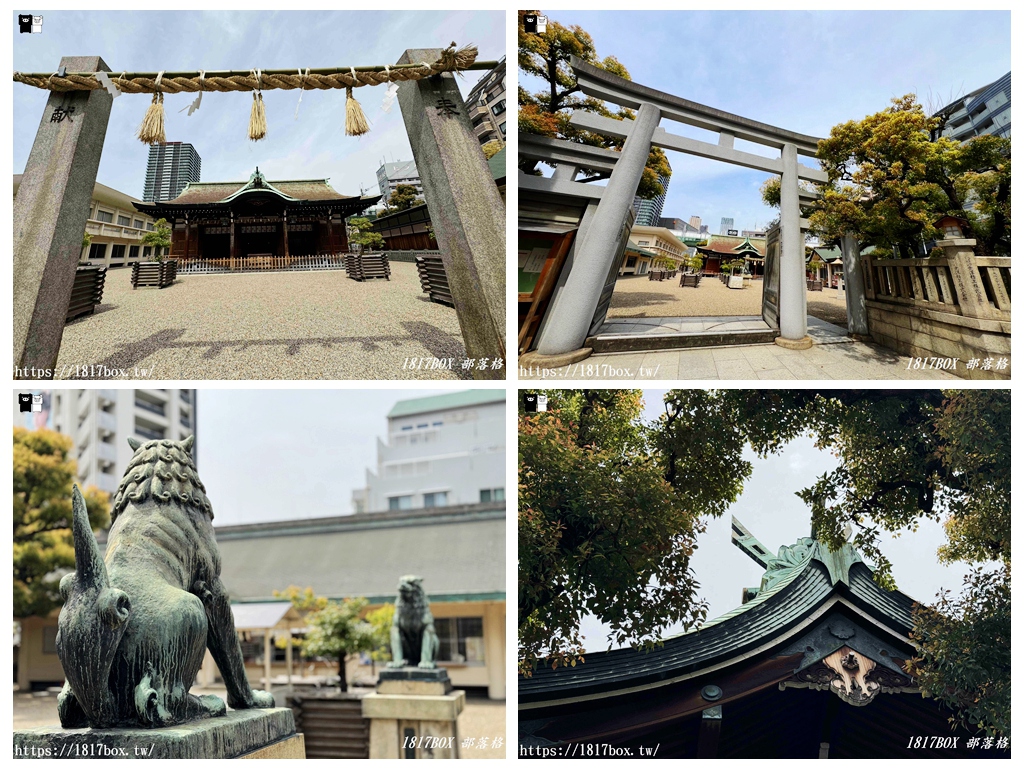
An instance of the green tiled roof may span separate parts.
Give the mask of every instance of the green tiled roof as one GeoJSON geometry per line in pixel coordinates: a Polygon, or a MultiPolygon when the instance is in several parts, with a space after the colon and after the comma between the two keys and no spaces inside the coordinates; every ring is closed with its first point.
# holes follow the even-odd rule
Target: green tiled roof
{"type": "Polygon", "coordinates": [[[459,392],[416,398],[397,402],[388,414],[387,418],[393,418],[446,409],[453,408],[467,407],[481,404],[505,401],[505,391],[501,389],[477,389],[459,392]]]}
{"type": "Polygon", "coordinates": [[[500,151],[491,157],[487,162],[493,179],[498,180],[506,177],[506,149],[504,146],[500,151]]]}

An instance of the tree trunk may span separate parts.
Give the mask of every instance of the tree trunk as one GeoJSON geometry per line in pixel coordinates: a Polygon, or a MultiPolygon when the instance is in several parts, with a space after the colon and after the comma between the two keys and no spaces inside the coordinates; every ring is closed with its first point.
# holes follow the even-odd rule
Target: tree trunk
{"type": "Polygon", "coordinates": [[[348,691],[347,683],[346,668],[347,653],[341,652],[339,655],[339,682],[340,690],[343,694],[348,691]]]}

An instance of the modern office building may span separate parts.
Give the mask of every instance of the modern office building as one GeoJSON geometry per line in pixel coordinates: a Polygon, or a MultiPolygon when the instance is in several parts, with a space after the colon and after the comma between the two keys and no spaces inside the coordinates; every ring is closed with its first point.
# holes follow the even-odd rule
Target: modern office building
{"type": "Polygon", "coordinates": [[[742,230],[739,236],[745,238],[753,238],[766,239],[766,230],[756,230],[742,230]]]}
{"type": "Polygon", "coordinates": [[[724,235],[730,235],[730,230],[734,230],[734,219],[730,217],[722,217],[721,221],[720,230],[719,234],[724,235]]]}
{"type": "Polygon", "coordinates": [[[423,193],[422,183],[415,162],[411,160],[389,163],[383,162],[376,172],[379,190],[383,198],[383,202],[387,202],[390,197],[395,191],[398,185],[408,185],[414,187],[418,196],[422,197],[423,193]]]}
{"type": "MultiPolygon", "coordinates": [[[[137,199],[99,183],[95,182],[85,229],[90,238],[88,244],[83,242],[80,260],[96,266],[102,266],[110,268],[126,266],[154,255],[154,251],[162,251],[165,255],[169,249],[146,246],[141,242],[147,231],[154,230],[154,220],[149,216],[141,213],[134,208],[137,199]]],[[[14,196],[16,196],[22,179],[22,174],[15,174],[13,178],[14,196]]]]}
{"type": "Polygon", "coordinates": [[[506,133],[507,103],[506,88],[506,70],[505,57],[502,57],[496,66],[484,75],[470,92],[465,101],[469,110],[469,115],[475,134],[482,145],[494,139],[505,143],[506,133]]]}
{"type": "Polygon", "coordinates": [[[175,199],[188,184],[201,181],[201,159],[192,144],[179,142],[164,142],[150,146],[144,190],[144,202],[161,202],[175,199]]]}
{"type": "Polygon", "coordinates": [[[702,225],[700,216],[695,215],[690,217],[689,222],[690,226],[699,232],[702,225]]]}
{"type": "MultiPolygon", "coordinates": [[[[129,436],[139,440],[168,439],[181,440],[195,433],[196,389],[64,389],[32,391],[42,396],[42,410],[30,413],[21,413],[16,402],[14,406],[14,425],[32,429],[47,428],[69,436],[73,442],[72,457],[77,461],[78,479],[82,486],[94,485],[108,493],[114,494],[134,452],[126,441],[129,436]]],[[[198,458],[198,444],[193,449],[193,457],[198,458]]]]}
{"type": "Polygon", "coordinates": [[[659,175],[658,180],[663,188],[662,193],[651,199],[643,199],[638,196],[634,196],[633,208],[635,216],[634,225],[639,226],[657,227],[663,210],[671,177],[659,175]]]}
{"type": "Polygon", "coordinates": [[[989,134],[1010,138],[1011,126],[1011,74],[1007,73],[1001,78],[970,93],[952,102],[938,111],[933,115],[944,120],[941,128],[932,132],[932,141],[942,137],[948,137],[962,142],[975,136],[989,134]]]}
{"type": "Polygon", "coordinates": [[[462,505],[505,500],[505,394],[503,390],[472,390],[399,401],[388,414],[387,443],[378,439],[376,467],[366,471],[366,487],[353,492],[353,506],[357,514],[462,505]]]}

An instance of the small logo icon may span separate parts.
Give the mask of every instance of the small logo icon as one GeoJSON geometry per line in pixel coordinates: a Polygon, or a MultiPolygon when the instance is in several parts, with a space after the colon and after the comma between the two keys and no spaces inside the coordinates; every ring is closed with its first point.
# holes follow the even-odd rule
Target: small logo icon
{"type": "Polygon", "coordinates": [[[32,16],[29,14],[18,14],[19,33],[32,33],[32,16]]]}
{"type": "Polygon", "coordinates": [[[536,14],[527,14],[523,16],[524,26],[524,31],[527,33],[538,33],[538,18],[536,14]]]}
{"type": "Polygon", "coordinates": [[[537,18],[537,33],[542,34],[546,33],[546,28],[548,20],[547,16],[539,15],[537,18]]]}
{"type": "Polygon", "coordinates": [[[32,408],[32,395],[29,393],[19,393],[18,398],[19,408],[20,412],[31,412],[32,408]]]}
{"type": "Polygon", "coordinates": [[[537,412],[546,412],[548,399],[546,395],[540,394],[537,397],[537,412]]]}
{"type": "Polygon", "coordinates": [[[41,34],[42,31],[43,17],[42,15],[33,15],[32,18],[31,33],[36,34],[41,34]]]}
{"type": "Polygon", "coordinates": [[[538,395],[533,393],[523,393],[523,403],[525,412],[530,413],[535,413],[538,409],[538,395]]]}

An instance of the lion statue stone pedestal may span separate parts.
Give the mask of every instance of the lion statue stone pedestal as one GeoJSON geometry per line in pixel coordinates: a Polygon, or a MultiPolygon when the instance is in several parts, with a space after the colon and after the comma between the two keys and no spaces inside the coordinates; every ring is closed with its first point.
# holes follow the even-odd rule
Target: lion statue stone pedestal
{"type": "Polygon", "coordinates": [[[235,757],[272,747],[275,757],[305,756],[290,709],[276,709],[273,695],[250,687],[233,619],[228,594],[221,580],[221,563],[212,525],[213,512],[191,455],[194,437],[183,441],[153,440],[144,443],[128,438],[134,454],[114,498],[105,555],[101,557],[81,492],[74,486],[72,527],[77,570],[61,579],[60,590],[65,602],[59,617],[56,650],[67,680],[56,701],[62,728],[41,728],[15,733],[15,756],[31,757],[32,749],[49,749],[48,755],[109,757],[214,758],[235,757]],[[227,702],[216,696],[190,694],[190,688],[209,649],[226,686],[227,702]],[[282,753],[281,746],[290,740],[298,743],[298,755],[293,748],[282,753]],[[150,750],[141,755],[134,750],[141,745],[150,750]]]}
{"type": "Polygon", "coordinates": [[[376,691],[362,699],[363,716],[370,719],[370,758],[458,758],[457,717],[464,707],[465,691],[453,689],[446,669],[437,665],[440,658],[440,644],[421,577],[409,575],[400,578],[391,633],[392,661],[379,673],[376,691]]]}

